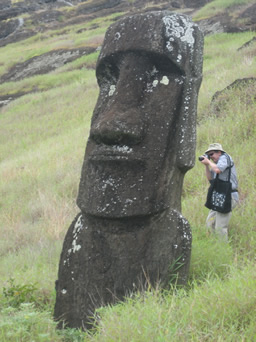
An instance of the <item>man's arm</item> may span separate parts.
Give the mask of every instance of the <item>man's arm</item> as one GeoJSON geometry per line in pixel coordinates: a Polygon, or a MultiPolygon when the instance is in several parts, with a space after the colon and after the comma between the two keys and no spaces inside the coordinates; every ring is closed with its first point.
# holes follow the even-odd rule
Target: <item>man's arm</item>
{"type": "Polygon", "coordinates": [[[206,176],[209,181],[212,179],[212,175],[210,169],[217,174],[221,173],[220,169],[217,166],[217,165],[207,158],[204,158],[202,161],[202,162],[206,167],[206,176]]]}

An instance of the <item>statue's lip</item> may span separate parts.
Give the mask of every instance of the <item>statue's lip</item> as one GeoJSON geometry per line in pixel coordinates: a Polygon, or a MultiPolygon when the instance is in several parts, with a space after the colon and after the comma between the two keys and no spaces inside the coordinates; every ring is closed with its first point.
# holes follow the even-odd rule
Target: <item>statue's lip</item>
{"type": "Polygon", "coordinates": [[[90,160],[95,161],[142,161],[142,158],[137,156],[134,152],[133,148],[126,145],[114,145],[106,146],[99,145],[93,149],[88,157],[89,157],[90,160]]]}
{"type": "Polygon", "coordinates": [[[127,156],[117,155],[93,155],[88,158],[92,161],[130,161],[134,160],[127,156]]]}

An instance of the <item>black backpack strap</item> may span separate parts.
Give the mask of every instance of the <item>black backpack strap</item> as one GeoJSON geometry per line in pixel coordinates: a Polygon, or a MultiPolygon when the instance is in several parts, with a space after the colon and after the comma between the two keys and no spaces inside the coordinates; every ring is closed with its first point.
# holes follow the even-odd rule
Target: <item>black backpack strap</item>
{"type": "MultiPolygon", "coordinates": [[[[228,180],[230,183],[231,173],[231,169],[234,165],[234,162],[231,166],[231,161],[230,156],[226,153],[223,154],[226,156],[226,157],[228,161],[228,165],[226,169],[229,169],[229,173],[228,180]]],[[[219,174],[217,174],[216,177],[217,179],[219,176],[219,174]]]]}

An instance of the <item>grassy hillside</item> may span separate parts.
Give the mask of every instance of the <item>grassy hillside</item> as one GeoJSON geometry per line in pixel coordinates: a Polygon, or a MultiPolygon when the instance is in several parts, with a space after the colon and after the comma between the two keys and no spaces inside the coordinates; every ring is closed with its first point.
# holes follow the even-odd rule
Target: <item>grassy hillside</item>
{"type": "MultiPolygon", "coordinates": [[[[56,332],[52,316],[55,297],[54,286],[62,243],[68,227],[78,211],[75,203],[86,141],[90,125],[90,118],[97,98],[98,90],[93,68],[97,58],[97,52],[79,59],[48,74],[31,77],[21,81],[6,83],[0,87],[0,93],[13,92],[39,87],[42,91],[21,97],[0,109],[0,320],[0,341],[128,341],[140,342],[193,341],[256,341],[256,278],[255,257],[256,243],[255,208],[256,204],[255,175],[256,157],[254,151],[256,140],[255,83],[225,91],[215,106],[211,102],[212,96],[239,78],[256,77],[255,43],[237,51],[241,46],[253,38],[254,32],[243,33],[211,35],[205,38],[203,81],[200,91],[198,107],[197,156],[203,153],[209,143],[217,141],[231,154],[237,166],[241,203],[233,214],[230,225],[230,242],[224,245],[207,234],[204,224],[208,212],[204,206],[207,184],[202,165],[198,162],[185,178],[182,202],[183,214],[190,222],[193,234],[192,258],[189,283],[186,289],[172,289],[163,293],[160,289],[150,289],[146,292],[136,294],[124,303],[99,310],[100,323],[93,335],[71,330],[56,332]]],[[[106,28],[113,19],[112,15],[103,21],[98,21],[99,27],[78,35],[78,30],[94,23],[74,25],[66,28],[65,35],[54,31],[33,37],[21,43],[11,44],[0,49],[0,73],[4,74],[9,66],[55,47],[99,46],[106,28]]]]}

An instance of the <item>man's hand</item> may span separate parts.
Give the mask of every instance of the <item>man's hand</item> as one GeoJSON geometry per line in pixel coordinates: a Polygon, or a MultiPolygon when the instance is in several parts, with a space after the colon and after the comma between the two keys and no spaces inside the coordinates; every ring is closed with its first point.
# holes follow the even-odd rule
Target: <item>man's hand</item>
{"type": "Polygon", "coordinates": [[[203,163],[205,165],[210,165],[211,162],[210,161],[207,157],[203,157],[205,158],[200,162],[203,163]]]}
{"type": "MultiPolygon", "coordinates": [[[[200,162],[203,163],[207,168],[208,170],[210,166],[211,170],[212,168],[212,171],[218,174],[221,173],[220,169],[218,168],[216,164],[207,158],[206,157],[200,162]]],[[[207,178],[209,179],[208,176],[207,178]]]]}

